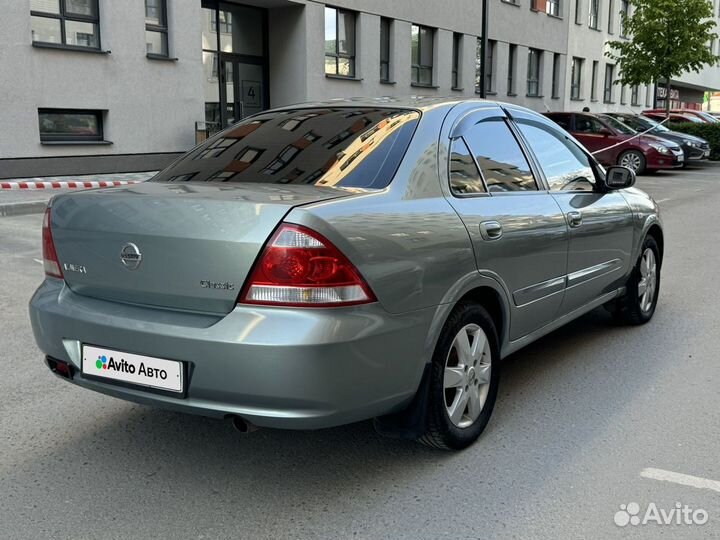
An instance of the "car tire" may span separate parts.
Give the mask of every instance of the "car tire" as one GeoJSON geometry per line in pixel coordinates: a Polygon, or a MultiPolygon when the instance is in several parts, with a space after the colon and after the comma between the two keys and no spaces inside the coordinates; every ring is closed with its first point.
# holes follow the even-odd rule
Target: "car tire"
{"type": "Polygon", "coordinates": [[[639,150],[628,150],[621,153],[618,158],[617,164],[627,167],[634,171],[636,175],[642,174],[646,168],[646,163],[645,156],[639,150]]]}
{"type": "Polygon", "coordinates": [[[614,317],[619,323],[634,325],[645,324],[652,318],[656,309],[660,287],[660,280],[661,260],[659,247],[654,237],[648,234],[643,243],[639,257],[627,281],[625,295],[617,300],[613,312],[614,317]],[[653,267],[649,268],[650,263],[653,267]]]}
{"type": "Polygon", "coordinates": [[[430,372],[430,380],[424,433],[417,439],[424,444],[439,449],[458,450],[471,445],[484,430],[490,418],[496,399],[499,381],[499,342],[495,325],[487,311],[479,304],[462,302],[457,305],[446,322],[434,351],[430,372]]]}

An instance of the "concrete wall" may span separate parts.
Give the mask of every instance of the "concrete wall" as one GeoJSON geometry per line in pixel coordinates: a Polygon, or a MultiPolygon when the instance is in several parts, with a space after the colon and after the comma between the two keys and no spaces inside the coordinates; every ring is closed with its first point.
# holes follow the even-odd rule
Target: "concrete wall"
{"type": "Polygon", "coordinates": [[[170,53],[177,61],[150,60],[146,57],[145,40],[144,4],[140,1],[99,0],[101,47],[107,54],[32,47],[28,1],[4,2],[0,28],[0,127],[0,159],[13,157],[174,152],[187,149],[194,144],[194,121],[204,119],[200,46],[200,2],[169,2],[170,53]],[[60,108],[100,109],[104,111],[104,136],[114,144],[108,146],[41,146],[38,125],[38,108],[60,108]]]}
{"type": "MultiPolygon", "coordinates": [[[[648,88],[641,85],[638,92],[639,105],[631,105],[631,90],[628,86],[624,89],[619,85],[613,85],[611,102],[604,102],[604,86],[606,65],[616,63],[604,55],[608,48],[605,43],[610,40],[622,39],[620,35],[620,0],[599,0],[599,24],[597,30],[589,27],[589,0],[581,0],[578,4],[580,12],[576,19],[576,2],[572,1],[568,7],[569,14],[568,55],[565,72],[566,84],[563,107],[567,110],[580,110],[588,106],[592,112],[639,112],[651,106],[653,89],[648,90],[650,98],[647,102],[648,88]],[[570,90],[573,57],[583,59],[580,98],[572,100],[570,90]],[[597,79],[595,85],[595,99],[592,98],[592,72],[593,62],[597,62],[597,79]],[[612,26],[608,21],[612,15],[612,26]]],[[[618,76],[619,66],[615,65],[614,76],[618,76]]]]}
{"type": "Polygon", "coordinates": [[[560,53],[559,95],[563,96],[565,92],[564,75],[563,70],[566,62],[567,42],[568,37],[567,2],[561,2],[559,17],[555,17],[530,9],[532,0],[518,0],[514,3],[498,0],[489,2],[489,38],[498,42],[495,75],[495,99],[515,103],[539,111],[554,110],[562,110],[562,100],[551,98],[553,53],[560,53]],[[540,97],[531,97],[527,95],[527,68],[529,47],[542,51],[540,97]],[[516,45],[516,56],[514,74],[514,95],[508,95],[508,64],[510,45],[516,45]]]}
{"type": "MultiPolygon", "coordinates": [[[[177,61],[152,61],[145,56],[143,0],[100,0],[101,46],[108,54],[45,49],[31,46],[29,1],[4,2],[0,28],[0,168],[9,158],[170,153],[186,150],[194,144],[194,122],[204,120],[204,75],[201,48],[202,25],[201,0],[169,0],[170,55],[177,61]],[[105,111],[105,138],[113,142],[112,146],[40,145],[37,112],[40,107],[99,109],[105,111]]],[[[247,4],[268,8],[268,26],[270,106],[275,107],[310,100],[323,100],[338,97],[423,94],[475,97],[476,42],[481,30],[481,0],[454,0],[450,3],[427,0],[334,0],[331,5],[357,11],[356,79],[348,80],[326,77],[324,70],[324,3],[312,0],[244,0],[247,4]],[[411,25],[415,23],[435,27],[433,88],[411,85],[411,25]],[[391,39],[390,84],[379,81],[380,16],[392,18],[391,39]],[[452,88],[453,35],[461,33],[459,89],[452,88]]],[[[639,106],[630,105],[631,90],[615,87],[613,103],[603,103],[606,40],[618,38],[620,25],[619,0],[600,0],[600,31],[588,28],[588,0],[580,0],[580,24],[576,24],[575,0],[562,0],[558,18],[531,9],[531,0],[489,0],[489,39],[495,41],[491,98],[516,103],[537,110],[579,110],[588,105],[595,112],[641,110],[652,104],[652,92],[643,86],[639,90],[639,106]],[[540,97],[527,96],[528,48],[542,50],[540,97]],[[570,100],[571,64],[574,56],[584,59],[581,99],[570,100]],[[508,91],[508,58],[511,45],[516,47],[513,94],[508,91]],[[598,61],[597,101],[591,101],[591,73],[593,61],[598,61]],[[559,54],[558,95],[552,97],[553,55],[559,54]],[[608,32],[608,15],[611,1],[615,15],[613,34],[608,32]]],[[[715,67],[679,78],[686,86],[720,88],[720,68],[715,67]]],[[[123,169],[133,162],[142,170],[142,158],[123,160],[123,169]]]]}

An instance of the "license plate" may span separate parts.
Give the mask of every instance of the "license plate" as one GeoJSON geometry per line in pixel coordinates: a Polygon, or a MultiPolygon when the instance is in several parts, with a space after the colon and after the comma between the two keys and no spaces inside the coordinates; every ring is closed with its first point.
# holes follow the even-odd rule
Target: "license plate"
{"type": "Polygon", "coordinates": [[[678,161],[680,162],[684,162],[684,155],[678,155],[677,158],[678,161]]]}
{"type": "Polygon", "coordinates": [[[710,150],[706,150],[705,152],[704,150],[703,157],[708,158],[710,154],[710,150]]]}
{"type": "Polygon", "coordinates": [[[182,393],[184,389],[183,372],[183,362],[157,358],[87,345],[82,346],[82,373],[89,376],[172,392],[182,393]]]}

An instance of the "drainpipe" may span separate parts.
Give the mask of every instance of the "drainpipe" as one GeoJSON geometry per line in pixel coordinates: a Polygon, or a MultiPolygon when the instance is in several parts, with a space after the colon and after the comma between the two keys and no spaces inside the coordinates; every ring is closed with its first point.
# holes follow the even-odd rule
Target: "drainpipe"
{"type": "Polygon", "coordinates": [[[482,0],[482,17],[481,30],[482,34],[481,39],[481,50],[480,79],[480,98],[486,98],[486,65],[487,55],[486,53],[488,40],[487,36],[488,30],[488,0],[482,0]]]}

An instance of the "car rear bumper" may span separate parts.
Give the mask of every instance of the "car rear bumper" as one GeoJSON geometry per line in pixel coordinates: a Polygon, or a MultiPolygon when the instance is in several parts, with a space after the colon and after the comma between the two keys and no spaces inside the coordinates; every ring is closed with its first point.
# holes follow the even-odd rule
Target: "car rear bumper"
{"type": "Polygon", "coordinates": [[[322,428],[353,422],[397,411],[409,403],[418,387],[426,358],[425,341],[434,309],[422,310],[403,315],[389,315],[378,303],[349,308],[319,309],[291,309],[239,306],[224,317],[173,311],[117,303],[81,296],[72,292],[61,280],[47,279],[31,299],[29,311],[35,338],[41,350],[49,357],[66,362],[72,367],[74,384],[122,399],[179,411],[214,417],[240,416],[259,426],[298,429],[322,428]],[[129,387],[83,377],[81,367],[81,344],[89,344],[187,363],[186,397],[175,397],[138,387],[129,387]]]}

